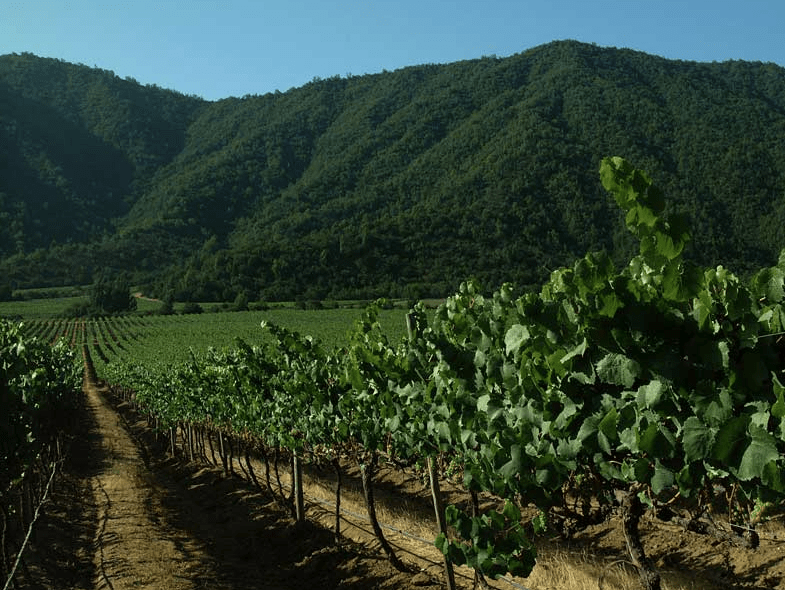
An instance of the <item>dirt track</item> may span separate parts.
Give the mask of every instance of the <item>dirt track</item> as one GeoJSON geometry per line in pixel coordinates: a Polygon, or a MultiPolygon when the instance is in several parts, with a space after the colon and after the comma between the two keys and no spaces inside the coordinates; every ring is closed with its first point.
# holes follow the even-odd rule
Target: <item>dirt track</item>
{"type": "Polygon", "coordinates": [[[45,518],[40,522],[37,543],[26,559],[30,566],[17,579],[22,588],[81,589],[111,589],[142,588],[176,590],[196,588],[227,589],[263,588],[271,590],[313,588],[439,588],[431,577],[422,573],[403,574],[396,571],[375,550],[351,543],[334,546],[332,533],[312,524],[297,527],[288,515],[241,480],[223,477],[218,470],[147,456],[148,441],[133,438],[143,427],[126,423],[94,383],[85,380],[85,410],[81,432],[73,444],[64,480],[55,490],[45,518]]]}
{"type": "Polygon", "coordinates": [[[137,446],[124,428],[121,419],[100,395],[93,384],[85,384],[87,409],[95,423],[90,451],[96,470],[90,479],[92,495],[98,522],[95,539],[94,567],[96,571],[95,587],[113,588],[117,590],[128,588],[164,588],[179,590],[193,587],[191,580],[212,576],[204,569],[211,561],[198,541],[168,526],[166,510],[160,503],[166,492],[155,480],[137,446]]]}

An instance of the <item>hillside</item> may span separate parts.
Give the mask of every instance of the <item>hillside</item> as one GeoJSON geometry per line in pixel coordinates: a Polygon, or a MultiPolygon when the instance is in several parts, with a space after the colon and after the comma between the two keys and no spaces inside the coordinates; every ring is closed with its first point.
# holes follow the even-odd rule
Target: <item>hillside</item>
{"type": "Polygon", "coordinates": [[[491,288],[506,280],[532,285],[587,250],[607,249],[622,261],[633,249],[612,199],[601,188],[596,171],[602,156],[621,155],[649,172],[666,193],[670,208],[688,213],[695,236],[690,255],[703,265],[725,264],[738,272],[774,263],[785,240],[785,69],[773,64],[734,62],[708,64],[669,60],[641,53],[565,41],[548,44],[504,59],[492,57],[443,65],[424,65],[373,75],[318,80],[286,92],[211,102],[118,78],[113,73],[25,54],[0,57],[0,276],[14,288],[88,282],[99,268],[121,272],[156,295],[172,292],[180,299],[232,299],[243,290],[252,299],[444,295],[472,275],[491,288]]]}

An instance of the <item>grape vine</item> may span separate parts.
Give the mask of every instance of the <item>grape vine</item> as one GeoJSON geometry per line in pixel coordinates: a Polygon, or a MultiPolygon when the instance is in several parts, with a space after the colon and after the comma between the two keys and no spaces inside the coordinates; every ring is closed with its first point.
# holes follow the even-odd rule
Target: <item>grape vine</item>
{"type": "Polygon", "coordinates": [[[48,488],[57,463],[63,456],[64,432],[77,409],[82,377],[81,364],[72,350],[63,342],[52,346],[39,339],[25,337],[23,327],[0,319],[0,441],[0,562],[0,570],[7,581],[5,587],[12,582],[15,568],[10,564],[13,553],[22,553],[26,537],[23,530],[31,527],[37,515],[42,496],[48,488]]]}

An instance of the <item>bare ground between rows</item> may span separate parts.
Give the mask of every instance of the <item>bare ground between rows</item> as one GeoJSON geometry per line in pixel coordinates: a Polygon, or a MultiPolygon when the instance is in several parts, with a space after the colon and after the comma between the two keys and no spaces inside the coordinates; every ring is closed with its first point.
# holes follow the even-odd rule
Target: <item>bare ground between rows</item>
{"type": "MultiPolygon", "coordinates": [[[[77,441],[69,468],[50,505],[33,554],[26,587],[55,588],[305,588],[442,588],[440,555],[430,542],[435,535],[429,492],[418,478],[396,469],[382,469],[377,494],[381,521],[408,537],[388,528],[385,533],[414,573],[398,573],[384,558],[370,532],[358,478],[350,471],[344,479],[342,532],[351,540],[336,548],[330,528],[333,524],[334,474],[309,468],[306,494],[308,524],[300,527],[265,494],[240,477],[225,477],[219,467],[170,458],[147,425],[129,406],[109,398],[123,420],[107,405],[105,395],[92,390],[100,402],[85,413],[84,436],[77,441]],[[106,534],[107,508],[99,482],[124,464],[101,446],[101,423],[111,425],[114,414],[114,430],[126,432],[138,456],[136,480],[142,502],[125,497],[126,489],[113,490],[114,504],[131,506],[126,525],[137,533],[121,538],[106,534]],[[158,563],[180,572],[170,577],[163,568],[151,579],[133,578],[131,563],[145,567],[158,563]],[[101,574],[106,566],[117,567],[114,578],[101,574]],[[117,560],[110,559],[112,547],[117,547],[117,560]]],[[[753,552],[650,519],[641,524],[646,549],[663,573],[665,589],[739,588],[754,589],[785,588],[785,536],[781,527],[772,525],[762,531],[761,547],[753,552]]],[[[537,567],[528,579],[512,581],[530,589],[637,588],[637,582],[623,552],[624,540],[617,520],[586,529],[567,543],[543,542],[537,567]]],[[[444,486],[448,502],[466,501],[458,487],[444,486]]],[[[465,588],[471,585],[471,572],[462,570],[457,581],[465,588]]],[[[492,586],[515,588],[503,580],[492,586]]],[[[262,465],[253,463],[258,475],[264,474],[262,465]]]]}
{"type": "Polygon", "coordinates": [[[72,443],[69,463],[47,506],[46,515],[38,524],[34,548],[25,555],[26,567],[17,580],[17,588],[78,589],[106,589],[142,588],[178,590],[196,588],[233,589],[368,588],[436,588],[440,585],[424,573],[398,573],[378,552],[350,541],[335,547],[331,532],[313,523],[298,526],[266,497],[240,479],[223,477],[217,470],[180,462],[156,453],[149,430],[117,413],[94,385],[86,381],[84,416],[80,435],[72,443]]]}

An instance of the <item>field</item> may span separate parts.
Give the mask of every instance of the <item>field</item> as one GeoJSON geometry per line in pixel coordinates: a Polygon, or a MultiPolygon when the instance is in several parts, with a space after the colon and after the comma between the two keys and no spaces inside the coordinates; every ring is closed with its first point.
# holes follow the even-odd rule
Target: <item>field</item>
{"type": "MultiPolygon", "coordinates": [[[[234,345],[237,337],[252,345],[270,337],[261,327],[261,322],[266,321],[318,339],[327,347],[336,347],[344,343],[355,322],[361,317],[364,309],[355,307],[313,310],[296,309],[290,306],[258,311],[207,313],[182,315],[156,315],[150,312],[160,307],[160,303],[140,300],[138,313],[123,316],[92,319],[65,319],[61,317],[62,311],[81,297],[0,303],[0,317],[17,318],[24,322],[27,334],[53,342],[61,338],[76,346],[87,345],[98,368],[121,357],[133,358],[135,362],[156,364],[163,359],[168,363],[175,363],[189,359],[192,353],[201,354],[212,348],[220,350],[234,345]]],[[[389,338],[395,341],[406,336],[405,309],[399,308],[381,311],[380,322],[389,338]]]]}

